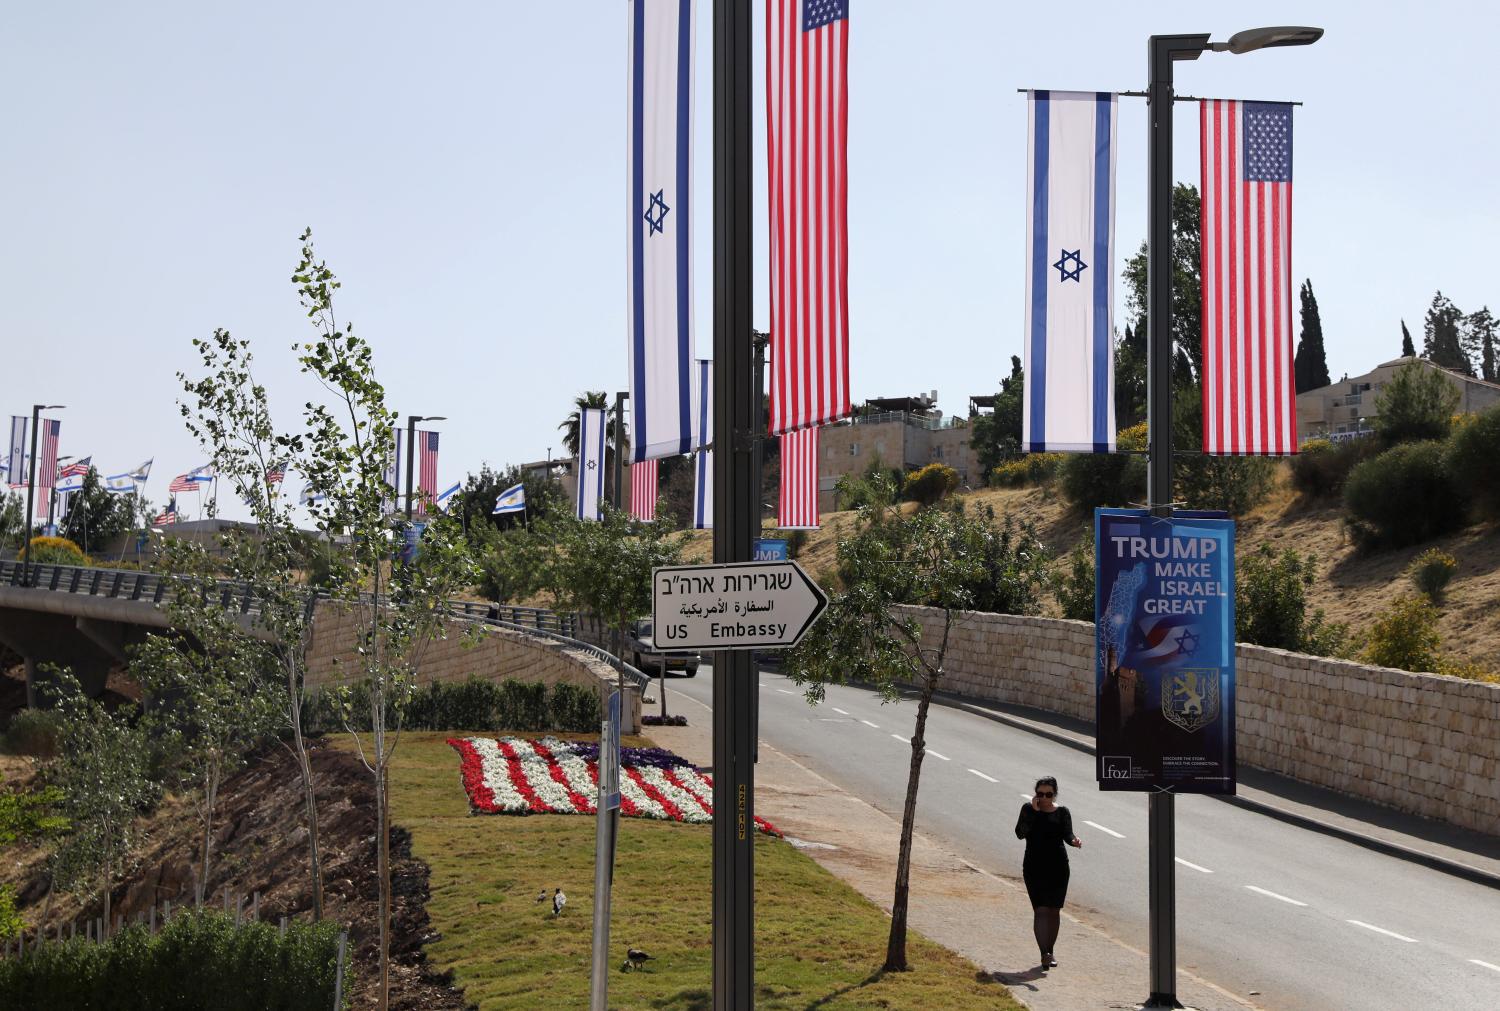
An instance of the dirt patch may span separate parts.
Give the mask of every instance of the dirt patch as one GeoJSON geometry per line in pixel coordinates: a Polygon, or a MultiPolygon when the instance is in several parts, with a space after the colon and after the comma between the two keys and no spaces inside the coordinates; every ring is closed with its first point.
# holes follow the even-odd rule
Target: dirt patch
{"type": "MultiPolygon", "coordinates": [[[[311,919],[312,899],[302,797],[294,761],[286,750],[276,746],[260,754],[224,785],[215,830],[215,856],[208,883],[206,904],[222,907],[227,889],[231,910],[242,900],[248,917],[254,893],[259,892],[259,917],[274,923],[281,917],[311,919]]],[[[312,752],[324,871],[325,917],[348,927],[353,958],[355,1007],[372,1007],[378,970],[378,885],[373,790],[369,775],[353,754],[320,744],[312,752]]],[[[392,1009],[460,1009],[469,1007],[447,977],[428,967],[422,945],[437,939],[425,908],[429,893],[427,865],[411,857],[409,833],[393,825],[391,842],[393,881],[391,999],[392,1009]]],[[[182,800],[167,798],[147,824],[147,843],[135,856],[134,873],[112,893],[112,912],[128,919],[170,901],[177,908],[193,900],[199,839],[192,808],[182,800]]],[[[17,884],[27,924],[51,929],[102,913],[102,902],[82,906],[69,895],[47,896],[43,852],[31,850],[17,853],[0,868],[0,881],[17,884]]]]}

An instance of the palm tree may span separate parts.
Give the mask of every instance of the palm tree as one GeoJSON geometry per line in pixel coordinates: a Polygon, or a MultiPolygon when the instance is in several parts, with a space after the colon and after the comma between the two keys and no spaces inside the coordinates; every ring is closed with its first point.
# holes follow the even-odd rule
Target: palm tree
{"type": "MultiPolygon", "coordinates": [[[[587,391],[574,399],[574,409],[558,427],[563,433],[563,444],[568,453],[576,459],[579,451],[580,412],[585,409],[605,409],[607,423],[605,433],[605,478],[604,487],[606,500],[612,500],[615,427],[608,412],[607,394],[603,391],[587,391]]],[[[624,451],[628,453],[630,445],[628,435],[624,438],[624,451]]]]}

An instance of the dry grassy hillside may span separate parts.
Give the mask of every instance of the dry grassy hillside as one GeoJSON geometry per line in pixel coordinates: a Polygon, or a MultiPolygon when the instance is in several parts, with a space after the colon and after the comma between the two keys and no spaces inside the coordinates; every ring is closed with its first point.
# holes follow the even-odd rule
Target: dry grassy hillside
{"type": "MultiPolygon", "coordinates": [[[[1458,559],[1458,569],[1446,592],[1440,628],[1445,649],[1490,671],[1500,670],[1500,528],[1479,526],[1416,547],[1362,552],[1345,536],[1342,510],[1335,505],[1311,505],[1290,491],[1285,465],[1268,500],[1240,521],[1237,540],[1239,553],[1256,550],[1263,542],[1278,551],[1288,547],[1317,555],[1319,575],[1310,595],[1314,606],[1323,608],[1332,620],[1347,623],[1358,639],[1374,614],[1413,589],[1404,572],[1414,557],[1430,547],[1440,547],[1458,559]]],[[[1059,558],[1081,540],[1090,516],[1070,510],[1056,489],[1050,488],[984,489],[961,495],[967,503],[991,505],[997,514],[1031,519],[1046,544],[1059,558]]],[[[825,513],[821,530],[813,531],[798,560],[810,573],[818,577],[834,569],[837,540],[854,526],[853,512],[825,513]]],[[[689,561],[708,561],[711,555],[711,534],[705,530],[690,534],[689,561]]]]}

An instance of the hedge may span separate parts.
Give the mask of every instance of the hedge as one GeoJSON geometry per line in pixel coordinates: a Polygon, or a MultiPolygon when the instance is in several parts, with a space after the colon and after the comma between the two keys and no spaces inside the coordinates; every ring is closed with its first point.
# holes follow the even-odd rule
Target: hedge
{"type": "Polygon", "coordinates": [[[1344,490],[1345,505],[1353,520],[1352,529],[1362,540],[1396,546],[1419,543],[1461,527],[1466,519],[1467,495],[1446,464],[1443,444],[1430,441],[1401,444],[1357,465],[1349,475],[1344,490]]]}
{"type": "MultiPolygon", "coordinates": [[[[601,721],[599,695],[594,689],[561,682],[553,685],[509,679],[497,683],[476,676],[459,683],[433,682],[415,690],[405,709],[402,727],[414,730],[456,730],[565,731],[585,733],[598,730],[601,721]]],[[[340,729],[331,692],[325,692],[303,710],[308,731],[327,731],[340,729]]],[[[360,727],[368,722],[369,702],[368,687],[362,684],[349,688],[349,710],[360,727]]],[[[388,713],[388,729],[395,729],[395,713],[388,713]]]]}
{"type": "Polygon", "coordinates": [[[289,924],[284,936],[270,923],[250,922],[237,927],[227,915],[213,912],[185,911],[173,917],[156,936],[140,925],[128,926],[104,944],[79,938],[42,944],[25,955],[0,961],[0,991],[8,1008],[66,1008],[75,1011],[193,1011],[326,1011],[333,1006],[339,927],[333,922],[289,924]]]}

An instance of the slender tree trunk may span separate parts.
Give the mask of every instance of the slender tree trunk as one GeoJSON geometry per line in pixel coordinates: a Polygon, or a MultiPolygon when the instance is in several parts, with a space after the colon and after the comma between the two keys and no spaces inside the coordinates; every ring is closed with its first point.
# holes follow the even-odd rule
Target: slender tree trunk
{"type": "Polygon", "coordinates": [[[911,758],[903,813],[890,928],[884,971],[907,971],[906,946],[911,853],[920,773],[925,751],[925,724],[936,681],[936,675],[926,675],[924,681],[917,712],[914,735],[911,740],[911,758]]]}
{"type": "Polygon", "coordinates": [[[379,820],[378,844],[379,908],[380,958],[379,1011],[386,1011],[389,1005],[389,969],[391,900],[390,857],[389,844],[388,775],[383,760],[376,777],[377,789],[377,813],[379,820]]]}
{"type": "Polygon", "coordinates": [[[103,934],[106,939],[110,936],[111,926],[111,916],[112,906],[111,902],[112,880],[112,874],[108,868],[103,872],[103,934]]]}
{"type": "Polygon", "coordinates": [[[316,798],[309,756],[301,725],[301,694],[295,661],[289,660],[286,664],[289,697],[288,701],[294,745],[303,791],[305,810],[309,839],[313,900],[313,912],[315,922],[321,921],[323,914],[323,889],[316,798]]]}
{"type": "Polygon", "coordinates": [[[200,906],[209,876],[212,839],[213,814],[215,806],[219,775],[215,771],[210,773],[205,782],[203,833],[201,849],[200,870],[198,877],[197,896],[200,906]]]}

